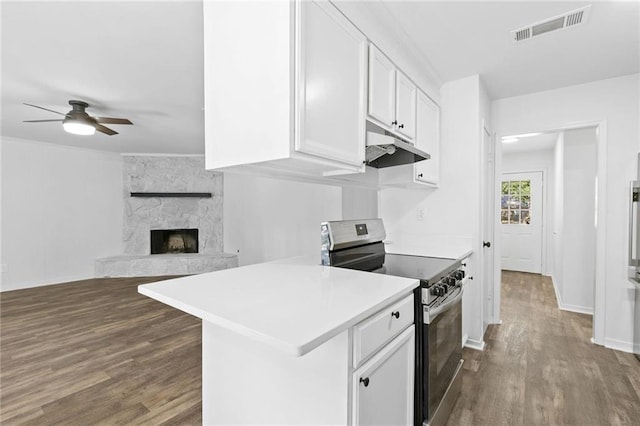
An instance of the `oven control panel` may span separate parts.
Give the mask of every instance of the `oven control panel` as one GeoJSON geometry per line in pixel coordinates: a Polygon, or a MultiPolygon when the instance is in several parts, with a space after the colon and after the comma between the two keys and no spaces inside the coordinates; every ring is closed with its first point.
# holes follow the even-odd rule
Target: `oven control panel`
{"type": "Polygon", "coordinates": [[[368,235],[368,232],[366,223],[359,223],[355,225],[356,235],[359,236],[368,235]]]}
{"type": "Polygon", "coordinates": [[[462,279],[465,277],[465,270],[459,269],[452,272],[433,285],[427,288],[422,288],[422,304],[430,306],[438,304],[438,300],[445,298],[458,287],[460,287],[462,279]]]}

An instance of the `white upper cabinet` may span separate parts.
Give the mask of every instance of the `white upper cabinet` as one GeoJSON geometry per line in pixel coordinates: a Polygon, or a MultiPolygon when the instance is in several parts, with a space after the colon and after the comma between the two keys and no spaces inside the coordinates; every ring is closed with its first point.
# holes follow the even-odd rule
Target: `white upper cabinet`
{"type": "Polygon", "coordinates": [[[396,73],[396,131],[410,140],[415,139],[416,107],[416,94],[417,88],[404,74],[397,70],[396,73]]]}
{"type": "Polygon", "coordinates": [[[416,180],[438,187],[440,174],[439,166],[440,148],[440,107],[421,91],[418,91],[417,98],[417,129],[416,146],[430,154],[431,158],[428,160],[415,163],[416,180]]]}
{"type": "Polygon", "coordinates": [[[204,50],[205,156],[207,169],[248,168],[269,174],[317,176],[364,171],[366,97],[367,43],[365,36],[328,1],[258,2],[205,1],[203,5],[204,15],[204,50]]]}
{"type": "Polygon", "coordinates": [[[378,175],[380,187],[399,187],[421,189],[428,187],[439,187],[440,165],[440,107],[422,91],[417,89],[415,146],[431,155],[430,159],[411,164],[380,169],[378,175]]]}
{"type": "Polygon", "coordinates": [[[298,71],[299,79],[298,96],[300,133],[296,139],[296,151],[346,163],[361,168],[364,159],[365,99],[366,38],[333,6],[325,2],[301,2],[299,9],[298,24],[299,42],[297,52],[299,63],[298,71]]]}
{"type": "Polygon", "coordinates": [[[369,80],[368,103],[368,115],[384,126],[390,127],[394,125],[395,115],[395,87],[396,69],[392,62],[371,43],[369,46],[369,80]]]}
{"type": "Polygon", "coordinates": [[[368,102],[368,116],[370,121],[391,132],[397,134],[406,140],[413,141],[415,136],[416,92],[417,88],[410,79],[399,70],[395,66],[383,53],[372,44],[369,44],[369,79],[368,102]]]}

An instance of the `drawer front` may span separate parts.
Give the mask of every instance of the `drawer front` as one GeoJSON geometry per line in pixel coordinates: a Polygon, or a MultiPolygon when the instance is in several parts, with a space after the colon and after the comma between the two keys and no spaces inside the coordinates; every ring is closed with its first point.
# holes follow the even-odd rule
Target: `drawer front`
{"type": "Polygon", "coordinates": [[[354,331],[353,335],[354,343],[354,368],[357,368],[361,363],[414,322],[414,296],[412,294],[403,299],[375,314],[371,317],[354,326],[354,331]]]}

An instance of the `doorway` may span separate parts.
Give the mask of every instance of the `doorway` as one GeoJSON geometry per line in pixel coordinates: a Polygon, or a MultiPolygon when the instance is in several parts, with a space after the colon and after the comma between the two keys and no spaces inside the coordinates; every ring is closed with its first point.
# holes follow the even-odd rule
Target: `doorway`
{"type": "Polygon", "coordinates": [[[604,305],[602,294],[604,287],[604,272],[598,265],[604,264],[604,253],[597,241],[604,241],[604,223],[598,223],[598,216],[602,217],[606,204],[605,182],[606,176],[606,122],[600,122],[519,135],[519,139],[526,140],[535,136],[553,139],[546,149],[522,153],[528,164],[517,168],[504,159],[503,141],[508,135],[496,135],[496,177],[494,203],[495,233],[494,290],[493,323],[500,323],[500,291],[502,260],[506,258],[507,264],[504,269],[527,270],[521,266],[509,266],[510,257],[526,258],[513,249],[513,244],[502,239],[504,212],[508,221],[512,218],[520,223],[525,219],[522,210],[528,210],[532,221],[532,212],[522,202],[523,193],[515,193],[515,187],[522,188],[522,178],[515,173],[537,171],[542,173],[543,185],[541,207],[542,228],[540,269],[529,270],[553,277],[556,296],[560,309],[593,315],[593,341],[602,345],[604,305]],[[588,274],[580,277],[574,275],[576,256],[582,264],[581,272],[588,274]],[[519,183],[503,188],[503,181],[519,183]],[[520,198],[519,203],[512,203],[512,195],[520,198]],[[508,205],[504,208],[503,199],[505,195],[508,205]],[[581,143],[573,143],[578,135],[581,143]],[[517,214],[509,211],[512,205],[517,214]],[[577,165],[580,169],[578,174],[575,169],[577,165]],[[535,160],[542,164],[534,165],[535,160]]]}

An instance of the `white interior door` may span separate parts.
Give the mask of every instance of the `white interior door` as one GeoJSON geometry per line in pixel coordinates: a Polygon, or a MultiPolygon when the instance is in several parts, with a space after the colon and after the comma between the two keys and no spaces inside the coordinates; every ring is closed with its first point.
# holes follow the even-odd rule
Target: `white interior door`
{"type": "Polygon", "coordinates": [[[543,181],[542,172],[528,172],[524,173],[506,173],[502,175],[501,194],[501,269],[534,273],[541,273],[542,255],[542,208],[542,187],[543,181]]]}

